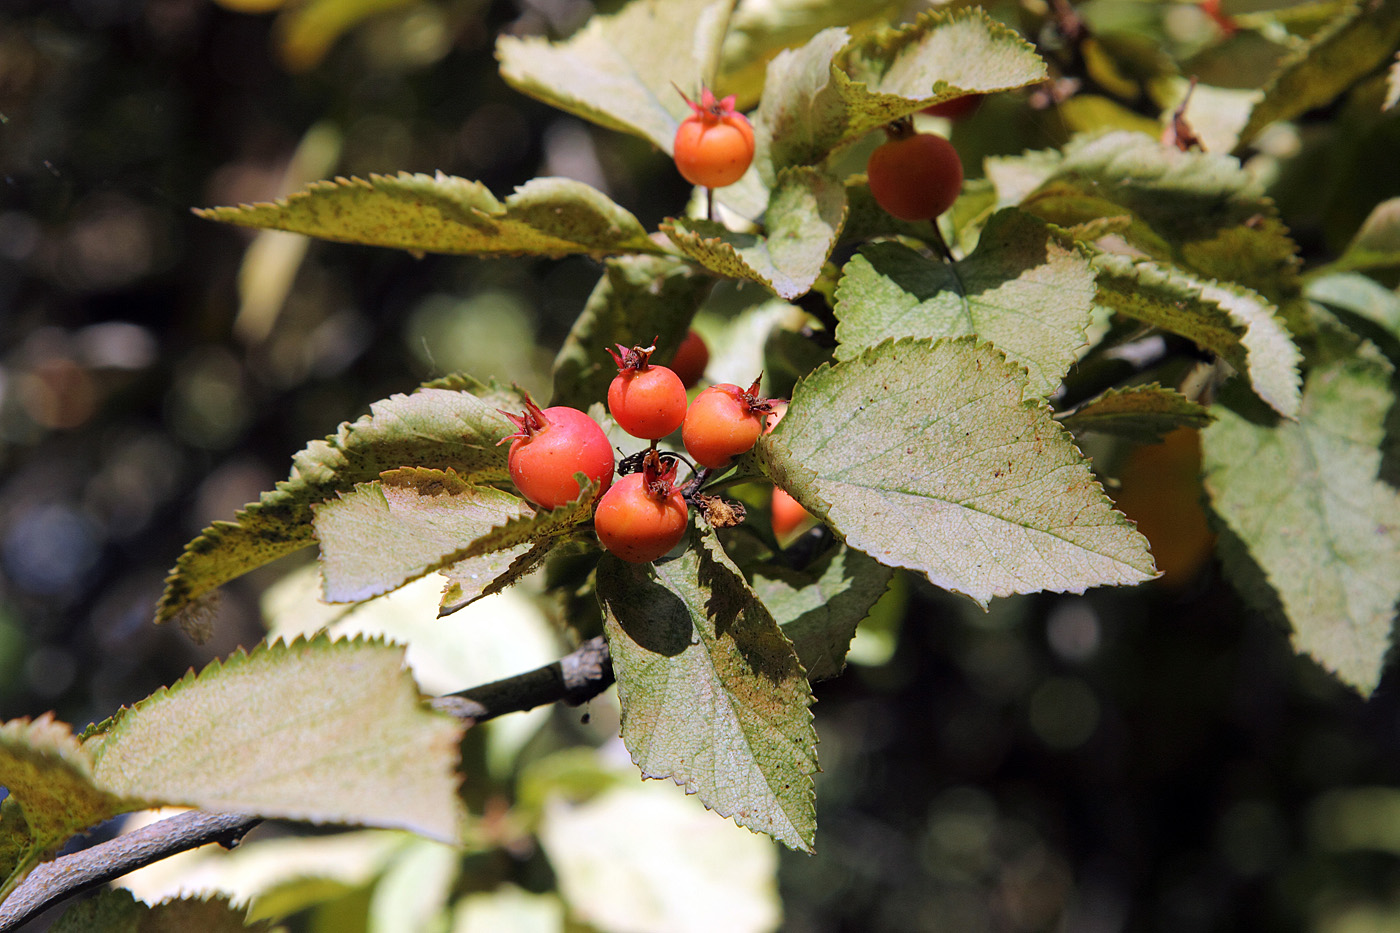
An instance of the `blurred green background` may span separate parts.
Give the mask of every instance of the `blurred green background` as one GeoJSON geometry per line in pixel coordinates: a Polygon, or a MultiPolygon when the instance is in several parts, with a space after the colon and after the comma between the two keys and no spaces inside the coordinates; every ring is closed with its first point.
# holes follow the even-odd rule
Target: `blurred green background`
{"type": "MultiPolygon", "coordinates": [[[[491,45],[499,32],[565,36],[594,10],[583,0],[306,3],[271,12],[258,0],[7,0],[0,12],[0,720],[53,710],[76,725],[102,718],[208,660],[263,637],[258,597],[288,566],[274,566],[226,586],[213,642],[202,646],[149,621],[166,572],[187,540],[285,476],[291,454],[381,398],[453,370],[512,380],[546,394],[550,361],[600,272],[597,263],[412,256],[228,228],[194,218],[189,208],[273,199],[319,177],[436,170],[480,180],[500,196],[536,174],[568,175],[599,187],[649,225],[681,209],[689,192],[666,159],[640,142],[598,129],[511,92],[497,76],[491,45]]],[[[1127,591],[1004,600],[985,615],[920,584],[907,584],[904,607],[842,679],[817,686],[819,855],[782,854],[778,869],[788,931],[1025,930],[1400,930],[1400,713],[1392,676],[1367,704],[1290,649],[1286,631],[1245,609],[1208,560],[1172,581],[1127,591]]],[[[1277,170],[1280,206],[1310,257],[1336,248],[1377,200],[1400,192],[1400,118],[1358,117],[1355,96],[1306,122],[1277,170]]],[[[976,155],[1057,143],[1073,120],[994,101],[954,134],[976,176],[976,155]]],[[[1098,1],[1084,9],[1100,23],[1195,56],[1204,21],[1175,5],[1098,1]]]]}

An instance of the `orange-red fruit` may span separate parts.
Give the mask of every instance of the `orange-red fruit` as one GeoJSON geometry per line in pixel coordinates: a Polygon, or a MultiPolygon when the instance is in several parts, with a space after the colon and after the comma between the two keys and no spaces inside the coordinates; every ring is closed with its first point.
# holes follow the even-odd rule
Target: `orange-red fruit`
{"type": "Polygon", "coordinates": [[[608,389],[608,406],[613,417],[626,432],[634,437],[651,440],[663,438],[680,427],[687,409],[687,397],[685,387],[680,377],[668,367],[650,364],[641,369],[625,369],[616,376],[608,389]]]}
{"type": "Polygon", "coordinates": [[[780,487],[774,487],[771,505],[771,520],[773,532],[778,539],[786,538],[811,517],[810,513],[794,498],[780,487]]]}
{"type": "Polygon", "coordinates": [[[704,340],[693,328],[687,334],[678,347],[671,362],[671,368],[681,380],[685,388],[690,388],[700,381],[708,364],[709,358],[709,350],[704,340]]]}
{"type": "Polygon", "coordinates": [[[524,498],[549,510],[578,498],[580,487],[573,474],[582,472],[606,490],[612,482],[615,464],[613,450],[602,428],[584,412],[569,407],[557,406],[541,410],[527,399],[527,411],[521,416],[508,415],[519,429],[509,449],[508,468],[512,480],[524,498]]]}
{"type": "Polygon", "coordinates": [[[669,480],[648,482],[648,474],[646,470],[621,477],[600,500],[594,514],[595,530],[603,546],[622,560],[634,563],[653,561],[665,555],[679,542],[685,533],[687,518],[687,505],[680,491],[673,488],[669,480]]]}
{"type": "Polygon", "coordinates": [[[946,211],[956,199],[962,186],[963,172],[960,159],[951,143],[936,134],[894,135],[872,152],[867,165],[867,178],[872,197],[891,215],[907,221],[931,220],[946,211]]]}
{"type": "Polygon", "coordinates": [[[971,115],[979,108],[982,102],[983,95],[977,94],[971,94],[929,106],[923,109],[924,114],[940,117],[955,121],[971,115]]]}
{"type": "Polygon", "coordinates": [[[739,180],[752,162],[755,147],[752,127],[746,117],[734,109],[735,97],[730,96],[718,101],[708,88],[703,88],[699,104],[686,99],[693,112],[679,126],[673,142],[674,159],[678,169],[685,179],[695,185],[711,188],[728,186],[739,180]]]}
{"type": "Polygon", "coordinates": [[[705,389],[691,402],[682,426],[682,438],[685,448],[693,459],[705,467],[716,468],[724,466],[735,456],[752,448],[763,428],[767,413],[765,408],[753,407],[752,393],[732,384],[718,384],[705,389]]]}

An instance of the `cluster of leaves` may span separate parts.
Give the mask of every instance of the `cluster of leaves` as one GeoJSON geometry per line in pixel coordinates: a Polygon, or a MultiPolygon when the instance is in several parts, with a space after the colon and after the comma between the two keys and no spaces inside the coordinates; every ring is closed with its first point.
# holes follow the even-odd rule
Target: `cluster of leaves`
{"type": "MultiPolygon", "coordinates": [[[[514,390],[456,376],[389,399],[296,456],[289,480],[191,543],[172,573],[157,619],[194,621],[217,586],[290,551],[319,544],[326,600],[359,603],[436,571],[448,577],[444,613],[501,590],[543,564],[556,587],[595,596],[619,685],[623,738],[644,776],[672,779],[736,822],[809,852],[816,832],[811,682],[839,674],[854,631],[900,568],[985,605],[994,596],[1140,583],[1156,575],[1146,540],[1113,506],[1075,440],[1093,432],[1142,443],[1180,427],[1202,428],[1206,491],[1221,524],[1221,555],[1241,588],[1283,612],[1301,648],[1363,692],[1377,684],[1400,586],[1400,499],[1386,472],[1400,298],[1365,273],[1400,265],[1400,210],[1383,204],[1336,263],[1303,274],[1296,247],[1257,177],[1230,154],[1183,150],[1131,129],[1076,135],[1059,149],[991,159],[939,228],[893,220],[874,205],[847,158],[876,129],[945,99],[1023,89],[1047,79],[1046,61],[1018,34],[975,9],[925,16],[898,28],[851,29],[814,20],[802,36],[748,23],[726,3],[668,0],[597,17],[566,42],[505,38],[497,46],[503,77],[523,93],[667,151],[687,107],[673,88],[709,81],[751,103],[758,155],[742,181],[717,193],[719,220],[676,216],[654,233],[600,192],[570,179],[536,179],[502,200],[468,179],[407,174],[321,182],[280,202],[203,210],[209,219],[423,252],[595,256],[606,270],[556,360],[553,405],[598,406],[614,373],[603,348],[656,342],[665,361],[718,280],[757,283],[782,307],[818,308],[806,330],[770,339],[776,370],[795,373],[787,417],[719,481],[768,480],[785,488],[835,535],[816,559],[796,563],[748,525],[721,533],[695,520],[682,555],[652,565],[630,566],[598,552],[588,527],[594,489],[555,511],[537,512],[508,488],[500,410],[521,407],[514,390]],[[1191,349],[1128,381],[1093,386],[1073,408],[1053,409],[1074,366],[1085,374],[1149,331],[1191,349]]],[[[434,816],[313,808],[292,800],[207,791],[122,755],[158,710],[265,663],[269,704],[239,721],[257,740],[227,745],[285,761],[288,747],[339,767],[398,755],[379,743],[385,712],[363,712],[375,749],[319,720],[296,720],[315,736],[286,736],[270,725],[319,690],[338,697],[345,688],[291,660],[391,655],[382,644],[313,642],[267,648],[179,684],[77,740],[45,722],[7,725],[0,779],[12,792],[0,830],[0,865],[14,878],[68,834],[137,803],[174,802],[312,819],[404,826],[451,837],[450,806],[435,804],[434,816]]],[[[1312,88],[1303,106],[1321,104],[1379,66],[1400,39],[1394,2],[1348,8],[1335,25],[1305,38],[1232,131],[1226,149],[1246,146],[1268,122],[1297,116],[1296,87],[1312,88]]],[[[399,702],[398,742],[451,743],[452,728],[399,702]]],[[[440,753],[402,752],[444,787],[440,753]]],[[[279,771],[276,785],[322,793],[314,772],[295,782],[279,771]]],[[[419,796],[400,787],[382,797],[406,808],[419,796]]],[[[203,728],[191,710],[167,728],[203,728]]]]}

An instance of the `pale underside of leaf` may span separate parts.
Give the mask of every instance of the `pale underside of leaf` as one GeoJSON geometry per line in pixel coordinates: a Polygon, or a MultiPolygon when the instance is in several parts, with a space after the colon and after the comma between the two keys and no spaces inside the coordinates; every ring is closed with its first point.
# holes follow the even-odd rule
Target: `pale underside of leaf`
{"type": "Polygon", "coordinates": [[[437,253],[489,255],[518,254],[553,256],[580,254],[598,257],[629,252],[661,252],[637,219],[602,193],[581,182],[562,178],[534,178],[501,202],[481,183],[439,173],[435,176],[403,173],[395,176],[371,175],[367,180],[356,178],[317,182],[302,191],[275,202],[197,210],[200,217],[245,226],[294,232],[335,241],[437,253]]]}
{"type": "Polygon", "coordinates": [[[1156,573],[1145,540],[1109,502],[1079,451],[1042,402],[1024,400],[1026,373],[994,348],[967,337],[932,342],[908,339],[882,344],[854,359],[821,368],[798,385],[784,420],[754,448],[765,472],[852,545],[884,564],[922,572],[935,584],[985,603],[992,597],[1038,591],[1081,592],[1090,586],[1133,584],[1156,573]]]}
{"type": "Polygon", "coordinates": [[[82,746],[92,759],[94,780],[114,793],[166,805],[183,805],[324,823],[344,823],[407,829],[445,841],[455,841],[460,831],[457,764],[461,725],[425,706],[403,662],[403,649],[377,641],[333,641],[325,637],[259,646],[251,654],[236,653],[122,711],[82,746]]]}
{"type": "Polygon", "coordinates": [[[811,851],[815,830],[814,794],[810,775],[817,770],[810,689],[792,646],[712,538],[714,533],[692,534],[691,545],[681,556],[653,567],[626,564],[606,554],[598,569],[598,590],[623,709],[623,739],[645,777],[673,779],[710,808],[755,831],[766,833],[800,851],[811,851]]]}
{"type": "Polygon", "coordinates": [[[409,395],[397,395],[372,405],[370,414],[341,426],[337,434],[311,444],[295,456],[289,478],[238,513],[234,522],[216,522],[186,546],[168,580],[156,613],[156,622],[168,621],[223,583],[314,542],[311,505],[378,477],[382,472],[407,466],[450,468],[472,482],[495,482],[507,479],[506,449],[496,445],[512,428],[497,409],[520,409],[519,395],[468,381],[451,381],[452,388],[429,386],[409,395]]]}
{"type": "MultiPolygon", "coordinates": [[[[327,602],[356,602],[376,596],[463,559],[467,545],[499,524],[534,512],[519,497],[492,487],[470,484],[454,472],[417,467],[384,472],[376,482],[363,484],[313,507],[315,532],[320,545],[324,595],[327,602]]],[[[499,568],[492,578],[506,569],[514,555],[498,557],[499,568]]]]}
{"type": "Polygon", "coordinates": [[[1041,220],[1011,209],[994,215],[983,232],[976,252],[955,264],[932,259],[896,242],[871,244],[847,264],[837,292],[837,360],[849,359],[887,338],[976,335],[994,344],[1029,371],[1028,393],[1047,396],[1060,383],[1084,343],[1095,294],[1094,273],[1079,249],[1063,243],[1041,220]]]}
{"type": "Polygon", "coordinates": [[[1257,423],[1223,406],[1216,406],[1217,422],[1202,433],[1204,481],[1213,509],[1244,544],[1273,587],[1294,630],[1294,644],[1365,695],[1378,684],[1400,597],[1400,493],[1379,478],[1386,417],[1395,403],[1388,364],[1373,359],[1359,358],[1315,368],[1310,372],[1297,422],[1257,423]]]}
{"type": "Polygon", "coordinates": [[[1242,286],[1202,280],[1174,267],[1102,252],[1093,259],[1099,286],[1098,301],[1113,310],[1185,337],[1221,357],[1246,376],[1256,394],[1284,417],[1294,417],[1299,406],[1302,356],[1275,308],[1260,295],[1242,286]]]}
{"type": "Polygon", "coordinates": [[[844,223],[846,208],[844,183],[815,169],[799,168],[784,172],[771,196],[770,215],[774,224],[763,234],[735,233],[709,220],[678,219],[662,226],[677,247],[700,264],[722,276],[755,281],[788,300],[806,293],[818,278],[844,223]]]}
{"type": "Polygon", "coordinates": [[[698,101],[701,80],[715,73],[726,22],[734,0],[642,0],[627,4],[617,14],[592,16],[583,28],[563,42],[552,43],[537,37],[519,38],[502,35],[496,46],[502,77],[518,91],[608,128],[641,136],[669,155],[678,123],[690,112],[676,87],[698,101]]]}

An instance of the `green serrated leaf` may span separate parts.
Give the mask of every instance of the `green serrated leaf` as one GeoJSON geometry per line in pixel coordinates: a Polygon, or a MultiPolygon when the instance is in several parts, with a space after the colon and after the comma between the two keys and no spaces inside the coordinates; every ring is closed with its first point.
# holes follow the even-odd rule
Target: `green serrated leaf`
{"type": "Polygon", "coordinates": [[[335,241],[448,254],[561,256],[575,253],[599,257],[631,252],[662,253],[633,215],[590,186],[565,178],[535,178],[500,202],[483,184],[452,176],[401,173],[395,176],[371,175],[368,180],[355,178],[318,182],[296,194],[275,202],[195,210],[198,216],[243,226],[290,231],[335,241]]]}
{"type": "MultiPolygon", "coordinates": [[[[1245,171],[1234,158],[1164,146],[1155,138],[1130,131],[1075,138],[1067,145],[1057,167],[1045,175],[1054,153],[1037,153],[1023,182],[1041,173],[1041,183],[1020,201],[1023,209],[1064,228],[1106,217],[1130,217],[1122,238],[1150,258],[1180,266],[1204,278],[1235,282],[1258,292],[1289,315],[1301,298],[1297,249],[1255,176],[1245,171]]],[[[998,178],[1010,175],[1003,160],[998,178]]]]}
{"type": "Polygon", "coordinates": [[[1095,294],[1094,274],[1084,254],[1040,220],[1013,209],[994,214],[982,234],[976,252],[953,264],[930,258],[897,242],[869,244],[846,265],[837,293],[837,360],[847,360],[888,338],[976,335],[992,343],[1029,370],[1028,393],[1046,396],[1058,386],[1085,342],[1095,294]]]}
{"type": "Polygon", "coordinates": [[[736,233],[713,221],[681,218],[662,225],[663,229],[681,251],[718,275],[758,282],[787,300],[804,295],[816,282],[841,230],[845,215],[845,187],[840,181],[815,169],[798,168],[783,172],[769,202],[769,226],[764,234],[736,233]]]}
{"type": "Polygon", "coordinates": [[[1245,546],[1276,592],[1294,632],[1294,644],[1363,694],[1369,694],[1379,681],[1400,597],[1400,492],[1379,477],[1387,416],[1397,401],[1391,383],[1392,367],[1372,353],[1319,365],[1309,372],[1297,421],[1268,423],[1242,407],[1215,406],[1216,422],[1202,433],[1204,482],[1214,510],[1245,546]]]}
{"type": "Polygon", "coordinates": [[[1091,586],[1137,583],[1155,575],[1146,541],[1110,503],[1067,433],[1055,422],[1043,400],[1025,400],[1026,374],[994,347],[963,337],[937,341],[905,339],[881,344],[857,358],[821,368],[797,386],[786,416],[772,433],[761,437],[754,451],[766,474],[851,544],[886,565],[916,570],[941,587],[969,595],[984,606],[991,597],[1038,591],[1081,592],[1091,586]]]}
{"type": "Polygon", "coordinates": [[[888,588],[894,572],[860,552],[844,546],[836,546],[799,571],[774,563],[759,565],[753,569],[750,582],[754,591],[791,641],[811,682],[834,678],[844,670],[846,656],[857,628],[888,588]]]}
{"type": "Polygon", "coordinates": [[[697,270],[692,263],[673,258],[651,257],[623,257],[607,261],[602,278],[591,294],[582,314],[577,318],[554,363],[552,405],[564,405],[581,409],[604,399],[609,385],[618,372],[606,350],[618,344],[628,347],[649,346],[655,341],[657,363],[669,361],[686,333],[694,313],[713,288],[715,279],[697,270]]]}
{"type": "Polygon", "coordinates": [[[1393,339],[1400,339],[1400,292],[1387,288],[1368,276],[1359,273],[1349,272],[1326,275],[1309,279],[1306,291],[1307,297],[1330,308],[1347,312],[1379,327],[1393,339]]]}
{"type": "Polygon", "coordinates": [[[841,3],[813,3],[809,0],[769,0],[763,3],[742,3],[734,12],[724,40],[723,72],[733,78],[732,84],[741,91],[747,77],[755,89],[763,85],[763,66],[785,50],[796,49],[809,43],[822,31],[837,27],[851,28],[858,32],[876,25],[888,23],[901,5],[893,0],[845,0],[841,3]]]}
{"type": "Polygon", "coordinates": [[[492,386],[488,390],[481,396],[468,392],[424,387],[411,395],[397,395],[372,405],[370,414],[341,426],[336,434],[311,444],[295,456],[289,478],[238,513],[233,522],[217,522],[188,544],[168,579],[156,613],[156,622],[169,621],[218,586],[268,562],[314,543],[311,505],[376,478],[384,471],[412,465],[451,468],[470,482],[484,483],[508,480],[507,449],[496,444],[513,429],[497,408],[522,406],[518,395],[507,407],[505,394],[492,386]]]}
{"type": "Polygon", "coordinates": [[[440,572],[448,581],[442,595],[439,616],[444,616],[460,610],[481,598],[499,593],[528,575],[543,564],[553,550],[564,542],[566,535],[553,535],[539,540],[532,545],[521,545],[502,551],[495,551],[458,561],[440,572]]]}
{"type": "Polygon", "coordinates": [[[1308,42],[1283,61],[1264,91],[1264,97],[1254,109],[1240,136],[1240,147],[1248,144],[1268,125],[1279,120],[1289,120],[1331,101],[1386,60],[1400,43],[1400,0],[1377,0],[1373,2],[1358,2],[1310,38],[1308,42]]]}
{"type": "MultiPolygon", "coordinates": [[[[466,557],[466,544],[512,518],[534,515],[529,506],[517,496],[492,487],[470,484],[453,471],[411,467],[383,473],[378,481],[365,483],[313,507],[315,533],[320,545],[325,601],[335,603],[358,602],[386,592],[466,557]]],[[[489,566],[472,568],[492,579],[504,572],[517,553],[495,554],[489,566]]]]}
{"type": "Polygon", "coordinates": [[[84,742],[96,782],[113,793],[166,805],[182,805],[323,823],[343,823],[407,829],[444,841],[455,841],[460,831],[457,764],[461,726],[453,719],[427,708],[404,665],[403,648],[375,641],[320,638],[265,644],[192,673],[119,714],[104,731],[84,742]]]}
{"type": "Polygon", "coordinates": [[[1360,270],[1383,269],[1400,266],[1400,198],[1392,198],[1377,204],[1338,259],[1312,272],[1309,277],[1360,270]]]}
{"type": "Polygon", "coordinates": [[[69,727],[46,714],[34,720],[20,719],[0,724],[0,786],[8,789],[0,835],[0,902],[44,858],[66,839],[108,818],[139,807],[139,801],[130,800],[101,786],[93,777],[90,764],[69,727]]]}
{"type": "Polygon", "coordinates": [[[1153,383],[1122,388],[1113,388],[1079,406],[1061,421],[1072,433],[1093,432],[1119,436],[1144,444],[1158,443],[1170,432],[1180,427],[1203,428],[1214,419],[1208,409],[1190,400],[1175,390],[1153,383]]]}
{"type": "Polygon", "coordinates": [[[194,929],[204,933],[245,933],[249,930],[266,932],[272,929],[267,921],[247,921],[247,909],[235,906],[229,897],[217,896],[206,898],[185,897],[168,900],[152,906],[138,901],[131,892],[123,889],[108,889],[75,904],[64,912],[50,928],[51,933],[185,933],[194,929]]]}
{"type": "Polygon", "coordinates": [[[700,83],[716,73],[720,47],[734,0],[649,0],[627,4],[614,15],[594,15],[580,31],[562,42],[550,42],[542,38],[501,36],[495,49],[503,79],[522,93],[602,126],[643,137],[669,155],[678,123],[690,112],[676,86],[697,100],[700,83]]]}
{"type": "Polygon", "coordinates": [[[605,554],[597,570],[597,588],[623,709],[622,738],[645,777],[671,778],[712,809],[753,830],[769,834],[795,850],[811,852],[815,831],[814,793],[811,776],[817,769],[810,688],[793,648],[708,530],[691,534],[691,546],[677,558],[654,565],[633,565],[605,554]]]}
{"type": "Polygon", "coordinates": [[[1239,285],[1201,280],[1173,267],[1102,252],[1092,260],[1097,274],[1099,303],[1118,312],[1185,337],[1221,357],[1246,376],[1256,394],[1284,417],[1294,417],[1299,406],[1301,354],[1285,325],[1265,298],[1239,285]]]}

